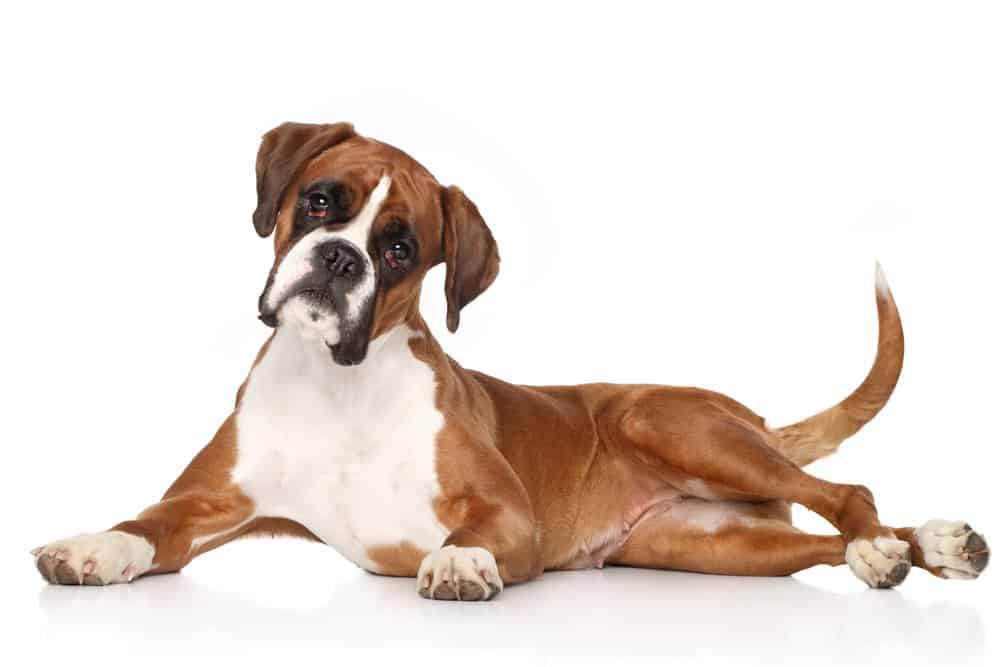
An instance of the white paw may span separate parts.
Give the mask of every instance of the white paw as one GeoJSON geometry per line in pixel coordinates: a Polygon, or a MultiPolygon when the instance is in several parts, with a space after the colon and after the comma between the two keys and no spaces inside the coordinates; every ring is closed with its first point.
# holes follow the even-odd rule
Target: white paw
{"type": "Polygon", "coordinates": [[[985,539],[971,528],[966,522],[935,519],[929,521],[916,530],[917,541],[923,555],[924,561],[928,566],[939,568],[940,576],[951,579],[976,579],[988,564],[990,552],[985,539]]]}
{"type": "Polygon", "coordinates": [[[449,545],[428,554],[423,560],[418,572],[418,592],[422,597],[441,600],[460,600],[467,601],[488,600],[504,589],[494,557],[488,550],[477,547],[458,547],[449,545]]]}
{"type": "Polygon", "coordinates": [[[907,542],[891,537],[879,536],[873,540],[856,539],[848,544],[845,555],[847,563],[856,576],[873,588],[891,588],[901,583],[910,571],[911,565],[909,552],[910,548],[907,542]]]}
{"type": "Polygon", "coordinates": [[[84,585],[102,585],[127,582],[151,569],[155,549],[147,540],[121,531],[109,531],[101,533],[84,534],[51,543],[32,551],[38,570],[49,583],[84,585]]]}

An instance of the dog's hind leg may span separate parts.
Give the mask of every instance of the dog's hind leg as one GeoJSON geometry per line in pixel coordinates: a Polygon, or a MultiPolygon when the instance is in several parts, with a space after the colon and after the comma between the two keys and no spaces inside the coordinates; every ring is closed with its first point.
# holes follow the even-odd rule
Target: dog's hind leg
{"type": "Polygon", "coordinates": [[[761,517],[760,504],[688,499],[664,514],[653,517],[637,526],[621,549],[607,561],[613,564],[714,574],[752,576],[784,576],[818,565],[844,565],[846,543],[841,535],[820,536],[800,532],[785,521],[761,517]]]}
{"type": "MultiPolygon", "coordinates": [[[[901,583],[910,569],[909,544],[897,538],[892,530],[879,521],[871,493],[863,486],[833,483],[808,475],[769,444],[767,431],[729,401],[709,392],[667,388],[642,388],[625,397],[618,406],[610,406],[604,421],[609,439],[623,448],[634,447],[636,457],[660,469],[665,479],[696,482],[708,492],[693,493],[709,500],[761,501],[780,500],[802,504],[825,518],[838,529],[846,546],[844,556],[854,573],[872,587],[889,587],[901,583]]],[[[792,538],[793,543],[809,543],[805,538],[792,538]]]]}

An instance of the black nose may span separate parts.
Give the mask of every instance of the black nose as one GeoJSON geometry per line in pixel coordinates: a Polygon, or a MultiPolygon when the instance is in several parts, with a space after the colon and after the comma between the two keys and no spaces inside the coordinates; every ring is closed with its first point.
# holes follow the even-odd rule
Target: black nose
{"type": "Polygon", "coordinates": [[[360,277],[364,271],[364,261],[360,253],[354,245],[348,242],[339,240],[333,240],[319,245],[316,251],[319,257],[325,262],[328,269],[335,278],[346,278],[351,279],[360,277]]]}

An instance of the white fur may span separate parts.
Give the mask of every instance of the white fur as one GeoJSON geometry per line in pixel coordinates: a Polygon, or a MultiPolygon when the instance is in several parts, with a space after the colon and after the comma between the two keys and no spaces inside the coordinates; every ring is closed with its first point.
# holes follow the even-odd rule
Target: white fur
{"type": "Polygon", "coordinates": [[[190,551],[193,552],[200,548],[203,545],[221,537],[235,533],[252,521],[253,516],[228,529],[205,535],[193,538],[190,545],[190,551]]]}
{"type": "Polygon", "coordinates": [[[469,599],[488,600],[504,588],[494,557],[488,550],[478,547],[460,547],[449,545],[431,552],[423,559],[417,576],[418,592],[423,596],[432,598],[441,596],[435,594],[441,584],[450,587],[457,599],[462,599],[461,591],[463,582],[474,584],[480,588],[481,592],[478,596],[474,595],[469,599]]]}
{"type": "Polygon", "coordinates": [[[250,375],[237,417],[238,459],[231,477],[256,504],[255,516],[279,516],[297,521],[353,562],[367,569],[377,569],[366,553],[370,547],[407,542],[428,552],[439,547],[447,533],[431,506],[440,489],[436,474],[436,437],[445,420],[435,406],[436,382],[432,369],[414,357],[407,341],[418,334],[403,324],[371,342],[365,363],[350,368],[335,364],[325,343],[302,335],[298,327],[280,326],[263,358],[250,375]]]}
{"type": "Polygon", "coordinates": [[[383,175],[373,190],[362,209],[344,229],[331,231],[324,227],[317,228],[298,241],[288,252],[280,263],[266,297],[266,306],[273,310],[287,297],[287,292],[302,278],[312,270],[312,258],[316,247],[328,241],[336,239],[348,241],[358,249],[365,262],[363,280],[347,294],[348,317],[357,317],[365,300],[373,295],[375,287],[375,268],[366,250],[371,228],[383,202],[387,196],[391,185],[391,177],[383,175]]]}
{"type": "Polygon", "coordinates": [[[335,313],[326,309],[318,308],[303,296],[293,296],[284,303],[279,313],[279,320],[284,325],[290,325],[296,328],[304,339],[323,342],[328,346],[336,345],[340,340],[339,316],[335,313]]]}
{"type": "Polygon", "coordinates": [[[886,584],[890,574],[900,562],[909,562],[909,543],[895,538],[880,536],[873,540],[855,539],[848,544],[845,554],[845,560],[854,574],[871,587],[880,587],[886,584]]]}
{"type": "Polygon", "coordinates": [[[935,519],[927,522],[916,531],[916,537],[926,563],[933,567],[939,567],[943,576],[950,579],[976,579],[980,574],[971,565],[966,547],[969,536],[972,531],[965,521],[950,521],[935,519]]]}
{"type": "Polygon", "coordinates": [[[721,498],[712,492],[706,482],[700,479],[689,479],[682,486],[683,490],[694,497],[706,500],[717,500],[721,498]]]}
{"type": "Polygon", "coordinates": [[[79,578],[81,584],[85,575],[93,575],[106,584],[125,583],[153,568],[154,548],[146,539],[120,531],[107,531],[102,533],[84,534],[50,543],[32,552],[38,558],[49,556],[65,562],[79,578]]]}
{"type": "Polygon", "coordinates": [[[747,503],[735,501],[707,501],[691,498],[687,498],[669,510],[669,516],[709,534],[714,534],[724,527],[736,524],[744,526],[751,526],[755,519],[748,514],[749,507],[747,503]]]}
{"type": "Polygon", "coordinates": [[[876,276],[876,288],[880,294],[884,296],[890,293],[889,283],[880,262],[876,261],[875,278],[876,276]]]}

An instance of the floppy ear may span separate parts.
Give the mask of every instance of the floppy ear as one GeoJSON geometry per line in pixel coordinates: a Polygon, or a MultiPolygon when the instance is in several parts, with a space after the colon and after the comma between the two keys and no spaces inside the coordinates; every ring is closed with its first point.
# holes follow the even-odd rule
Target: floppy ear
{"type": "Polygon", "coordinates": [[[264,135],[257,155],[256,170],[258,203],[253,215],[254,228],[261,237],[269,236],[274,228],[281,203],[288,188],[300,174],[309,160],[331,147],[356,135],[353,126],[349,123],[323,124],[308,124],[287,122],[271,130],[264,135]]]}
{"type": "Polygon", "coordinates": [[[450,186],[441,190],[441,197],[444,221],[443,236],[443,258],[446,264],[445,292],[447,301],[447,327],[452,333],[458,329],[461,309],[476,298],[492,284],[498,273],[500,260],[496,242],[474,203],[457,186],[450,186]]]}

